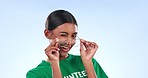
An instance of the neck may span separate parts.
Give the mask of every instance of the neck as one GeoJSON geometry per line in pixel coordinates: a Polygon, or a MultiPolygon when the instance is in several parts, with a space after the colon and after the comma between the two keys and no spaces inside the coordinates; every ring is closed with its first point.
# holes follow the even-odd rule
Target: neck
{"type": "MultiPolygon", "coordinates": [[[[59,60],[63,60],[68,57],[68,53],[66,56],[61,56],[60,55],[59,60]]],[[[51,59],[50,61],[48,57],[47,62],[51,62],[51,59]]]]}
{"type": "Polygon", "coordinates": [[[68,57],[68,53],[66,56],[60,56],[59,59],[62,60],[68,57]]]}

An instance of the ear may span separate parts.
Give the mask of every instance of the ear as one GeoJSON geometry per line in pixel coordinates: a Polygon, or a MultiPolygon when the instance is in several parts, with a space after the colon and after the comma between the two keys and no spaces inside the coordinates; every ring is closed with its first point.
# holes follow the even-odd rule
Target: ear
{"type": "Polygon", "coordinates": [[[51,31],[50,31],[47,29],[45,29],[44,32],[45,37],[48,39],[50,39],[51,35],[51,31]]]}

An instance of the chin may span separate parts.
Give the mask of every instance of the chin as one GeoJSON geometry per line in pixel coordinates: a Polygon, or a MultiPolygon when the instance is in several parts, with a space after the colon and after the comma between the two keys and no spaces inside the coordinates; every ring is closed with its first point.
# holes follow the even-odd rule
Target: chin
{"type": "Polygon", "coordinates": [[[69,51],[60,51],[60,56],[63,55],[61,56],[66,55],[67,55],[69,51]]]}
{"type": "Polygon", "coordinates": [[[67,58],[68,54],[68,52],[65,52],[61,51],[60,54],[60,58],[64,59],[67,58]]]}
{"type": "Polygon", "coordinates": [[[70,47],[64,47],[60,48],[60,56],[62,57],[66,57],[67,56],[69,51],[71,50],[72,46],[70,47]]]}

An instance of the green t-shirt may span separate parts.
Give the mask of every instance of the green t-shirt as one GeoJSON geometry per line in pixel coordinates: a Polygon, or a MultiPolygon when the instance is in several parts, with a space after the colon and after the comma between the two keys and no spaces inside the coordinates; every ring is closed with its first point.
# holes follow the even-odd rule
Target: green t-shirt
{"type": "MultiPolygon", "coordinates": [[[[60,61],[60,67],[62,74],[63,78],[87,78],[87,74],[83,64],[80,56],[73,55],[69,54],[68,58],[65,59],[60,61]]],[[[37,67],[27,72],[26,77],[27,78],[52,78],[52,69],[49,62],[47,62],[43,60],[37,67]]],[[[95,59],[92,60],[94,67],[95,71],[98,78],[108,78],[107,76],[99,64],[95,59]]]]}

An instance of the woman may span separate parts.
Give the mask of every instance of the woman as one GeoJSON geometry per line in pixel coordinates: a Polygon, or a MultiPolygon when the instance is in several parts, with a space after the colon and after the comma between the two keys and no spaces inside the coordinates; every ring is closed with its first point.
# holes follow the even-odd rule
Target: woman
{"type": "Polygon", "coordinates": [[[80,40],[80,56],[73,55],[68,53],[72,47],[73,47],[76,42],[77,32],[77,23],[73,15],[67,11],[63,10],[57,10],[55,11],[54,11],[47,17],[44,34],[45,34],[46,38],[50,40],[50,42],[49,46],[45,49],[45,53],[48,57],[48,59],[46,61],[44,60],[35,68],[27,72],[27,73],[26,77],[29,78],[108,78],[106,74],[104,72],[101,67],[95,59],[93,59],[93,57],[96,52],[98,48],[98,46],[95,42],[91,42],[81,39],[80,40]]]}

